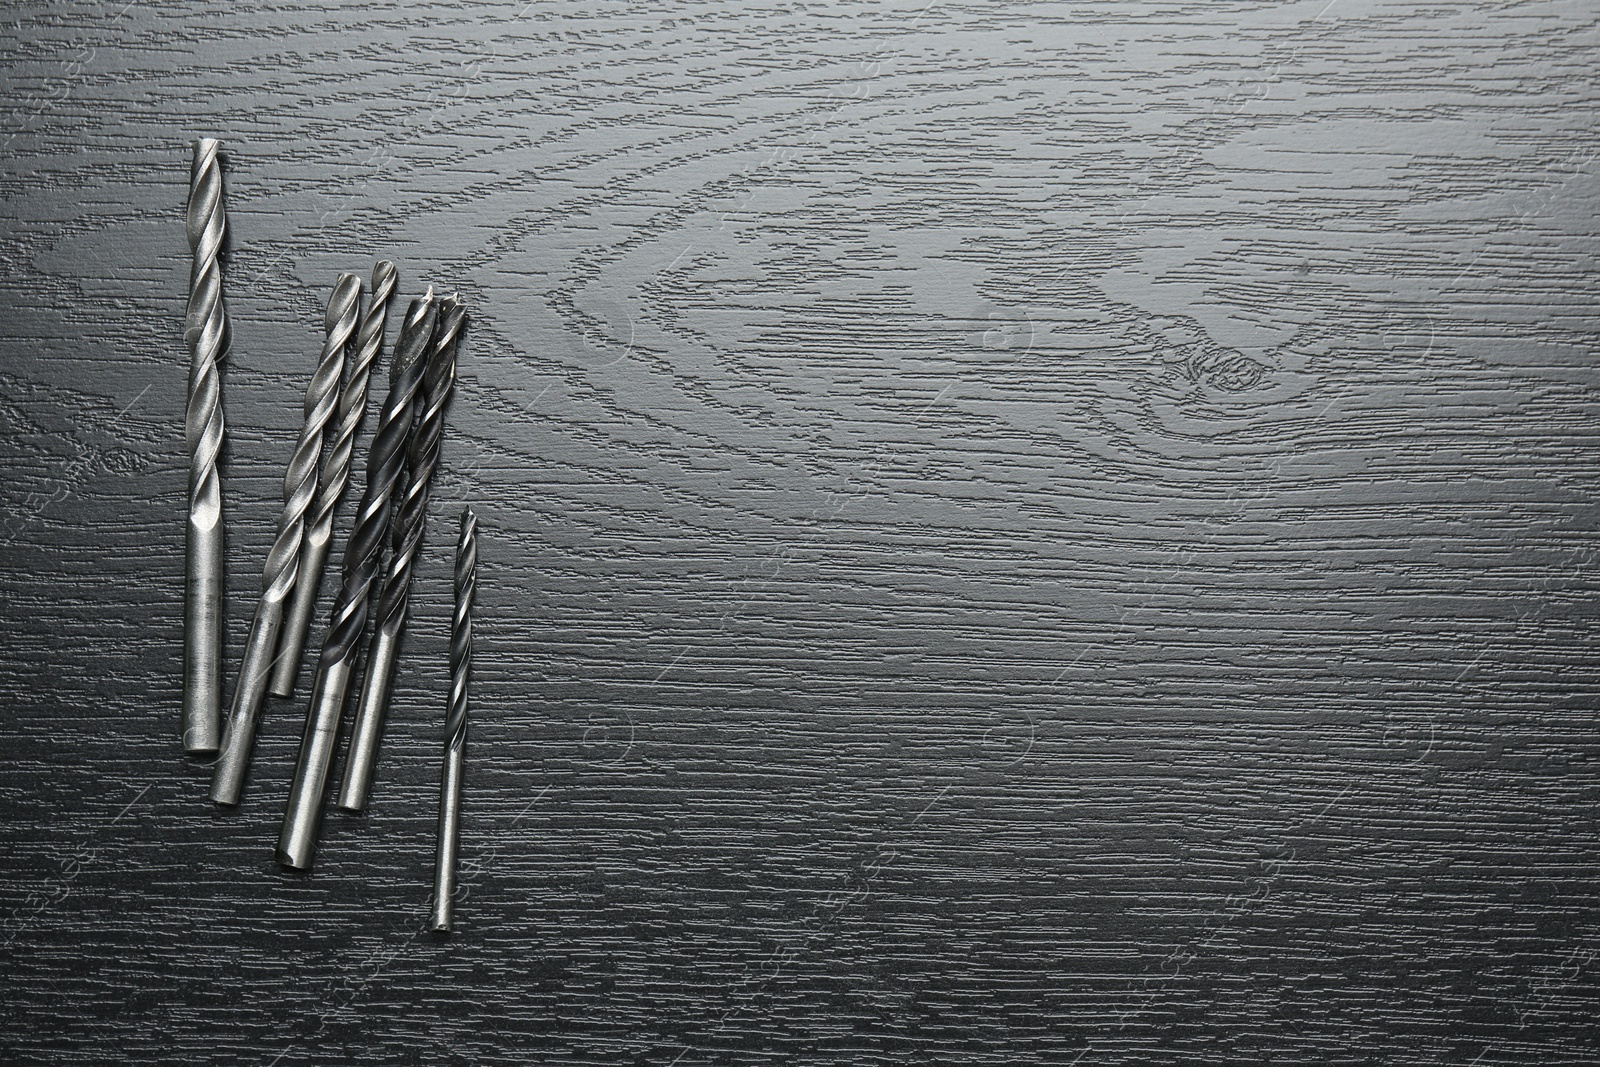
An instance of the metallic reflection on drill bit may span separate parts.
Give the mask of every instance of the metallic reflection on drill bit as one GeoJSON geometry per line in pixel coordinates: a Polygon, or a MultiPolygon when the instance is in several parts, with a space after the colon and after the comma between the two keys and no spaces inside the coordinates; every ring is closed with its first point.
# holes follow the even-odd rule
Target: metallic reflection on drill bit
{"type": "Polygon", "coordinates": [[[317,491],[317,468],[328,424],[334,412],[347,352],[355,331],[362,283],[356,274],[340,274],[326,309],[325,342],[305,396],[303,426],[288,466],[284,482],[285,501],[276,536],[263,569],[262,591],[251,626],[218,761],[215,766],[211,797],[216,803],[230,805],[238,804],[253,745],[257,720],[283,619],[285,602],[297,584],[306,513],[317,491]]]}
{"type": "Polygon", "coordinates": [[[440,932],[451,931],[459,847],[461,792],[468,719],[468,694],[472,655],[472,614],[475,595],[477,555],[477,518],[470,507],[463,511],[455,565],[455,600],[449,655],[450,689],[443,764],[434,893],[429,929],[440,932]]]}
{"type": "Polygon", "coordinates": [[[186,418],[186,436],[190,462],[186,566],[184,674],[182,741],[187,753],[216,752],[220,738],[222,693],[221,668],[224,537],[220,478],[217,463],[225,435],[218,365],[229,335],[219,258],[226,228],[218,140],[204,137],[195,143],[187,221],[187,234],[193,257],[185,336],[191,357],[186,418]]]}
{"type": "Polygon", "coordinates": [[[397,655],[406,620],[411,580],[424,531],[430,483],[439,460],[444,408],[454,383],[457,341],[466,312],[453,295],[440,301],[440,315],[423,383],[424,402],[407,449],[408,481],[391,518],[391,559],[378,598],[372,639],[338,805],[346,810],[363,811],[369,796],[377,750],[393,684],[397,655]]]}
{"type": "Polygon", "coordinates": [[[290,696],[296,680],[331,544],[334,513],[347,488],[355,439],[366,412],[370,377],[380,353],[386,319],[397,281],[395,264],[382,260],[375,265],[371,281],[371,295],[363,313],[339,400],[336,428],[330,435],[330,448],[323,462],[316,502],[308,514],[297,582],[283,623],[279,654],[272,673],[270,692],[276,696],[290,696]]]}
{"type": "Polygon", "coordinates": [[[369,453],[366,488],[346,552],[343,581],[321,655],[277,850],[278,862],[293,868],[309,869],[320,824],[321,808],[337,731],[355,660],[355,651],[368,615],[370,593],[388,523],[392,494],[402,472],[404,447],[411,431],[415,397],[419,389],[438,311],[431,291],[410,304],[391,365],[391,385],[369,453]]]}

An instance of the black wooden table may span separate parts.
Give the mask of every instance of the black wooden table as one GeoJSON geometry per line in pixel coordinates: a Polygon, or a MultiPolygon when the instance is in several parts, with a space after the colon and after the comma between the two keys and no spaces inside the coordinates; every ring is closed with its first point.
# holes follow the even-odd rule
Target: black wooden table
{"type": "Polygon", "coordinates": [[[0,877],[3,1062],[741,1064],[1597,1064],[1600,965],[1595,298],[1600,12],[1593,3],[1236,2],[622,4],[215,5],[15,4],[5,11],[0,360],[0,787],[7,827],[0,877]],[[314,873],[288,876],[271,859],[305,699],[269,704],[244,805],[213,812],[205,767],[179,755],[188,142],[204,134],[225,140],[234,346],[226,365],[229,670],[236,666],[334,276],[396,259],[403,294],[458,290],[473,310],[371,814],[330,817],[314,873]],[[477,676],[456,935],[427,935],[453,519],[470,502],[483,518],[477,676]]]}

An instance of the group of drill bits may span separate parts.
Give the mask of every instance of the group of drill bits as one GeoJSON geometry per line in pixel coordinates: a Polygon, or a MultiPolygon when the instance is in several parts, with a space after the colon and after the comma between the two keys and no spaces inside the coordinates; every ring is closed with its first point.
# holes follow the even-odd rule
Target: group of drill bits
{"type": "MultiPolygon", "coordinates": [[[[324,344],[306,392],[303,424],[284,477],[284,501],[227,717],[221,715],[223,512],[218,460],[224,434],[218,366],[229,337],[219,260],[226,228],[217,140],[195,143],[187,231],[194,259],[185,336],[191,356],[186,432],[191,456],[182,741],[191,754],[218,753],[210,795],[218,805],[239,804],[264,698],[292,694],[332,540],[333,517],[349,483],[352,459],[397,282],[397,270],[388,260],[376,263],[365,307],[357,275],[340,274],[327,305],[324,344]]],[[[283,866],[304,871],[311,866],[336,742],[369,619],[373,622],[337,806],[356,813],[366,809],[423,533],[432,477],[439,464],[444,410],[454,387],[457,346],[467,313],[456,296],[435,298],[431,289],[410,302],[392,352],[388,391],[367,457],[366,484],[345,553],[342,579],[321,652],[276,854],[283,866]]],[[[462,514],[456,561],[449,663],[450,679],[431,928],[451,929],[472,640],[471,620],[476,578],[476,517],[469,507],[462,514]]]]}

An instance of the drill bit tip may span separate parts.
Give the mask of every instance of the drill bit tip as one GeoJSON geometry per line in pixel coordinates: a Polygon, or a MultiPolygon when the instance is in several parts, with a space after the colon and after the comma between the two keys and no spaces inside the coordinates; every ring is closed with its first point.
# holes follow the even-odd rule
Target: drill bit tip
{"type": "MultiPolygon", "coordinates": [[[[325,331],[335,331],[346,317],[353,315],[358,308],[353,307],[360,298],[361,282],[358,275],[348,272],[343,272],[338,276],[326,309],[325,320],[325,331]]],[[[353,324],[349,331],[354,334],[353,324]]]]}
{"type": "MultiPolygon", "coordinates": [[[[393,384],[410,367],[425,355],[429,349],[427,342],[432,333],[431,325],[427,331],[428,337],[421,337],[422,345],[397,345],[390,365],[390,379],[393,384]]],[[[435,314],[435,300],[431,285],[423,296],[413,299],[408,307],[402,329],[402,337],[408,332],[415,332],[420,336],[423,324],[430,314],[435,314]]]]}

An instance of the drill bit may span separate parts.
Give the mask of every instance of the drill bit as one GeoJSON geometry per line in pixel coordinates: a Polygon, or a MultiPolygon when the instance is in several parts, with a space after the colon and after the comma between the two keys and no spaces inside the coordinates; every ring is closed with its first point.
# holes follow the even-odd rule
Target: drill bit
{"type": "Polygon", "coordinates": [[[221,487],[217,464],[225,433],[218,364],[229,336],[219,257],[226,227],[217,139],[203,138],[195,142],[187,216],[187,234],[193,258],[185,337],[191,358],[186,417],[186,438],[190,461],[186,570],[184,673],[182,739],[185,751],[198,754],[217,751],[220,731],[223,568],[224,553],[221,487]]]}
{"type": "Polygon", "coordinates": [[[355,438],[366,412],[370,376],[380,353],[387,314],[396,287],[397,272],[393,262],[381,261],[376,264],[371,278],[371,295],[362,316],[352,357],[347,360],[347,374],[339,400],[336,428],[321,471],[318,497],[308,516],[301,553],[299,575],[282,628],[281,644],[268,691],[283,698],[292,694],[332,539],[333,515],[347,488],[355,438]]]}
{"type": "Polygon", "coordinates": [[[452,927],[452,907],[456,884],[462,782],[468,711],[468,694],[472,655],[472,615],[476,583],[477,545],[477,518],[470,507],[463,511],[455,564],[455,601],[449,653],[450,689],[443,764],[434,893],[430,930],[447,933],[452,927]]]}
{"type": "Polygon", "coordinates": [[[285,500],[276,536],[263,569],[262,592],[251,626],[219,759],[215,766],[211,796],[215,803],[237,805],[251,754],[257,720],[283,618],[286,599],[298,584],[305,516],[317,491],[317,468],[328,424],[334,412],[342,373],[356,325],[361,289],[360,279],[352,273],[340,274],[328,303],[325,318],[325,343],[305,395],[304,422],[284,479],[285,500]]]}
{"type": "Polygon", "coordinates": [[[407,448],[408,480],[404,493],[396,503],[390,529],[391,556],[378,599],[372,639],[338,805],[346,810],[363,811],[370,791],[377,749],[392,687],[401,634],[405,625],[411,580],[424,529],[430,482],[439,461],[444,408],[454,383],[457,340],[465,317],[465,310],[454,296],[440,300],[440,314],[422,385],[424,399],[418,421],[407,448]]]}
{"type": "Polygon", "coordinates": [[[402,471],[404,446],[411,432],[415,397],[420,385],[438,311],[430,288],[425,296],[414,300],[408,309],[391,365],[391,385],[368,456],[366,491],[346,549],[343,582],[323,646],[277,850],[278,862],[296,869],[309,869],[320,824],[321,809],[334,743],[355,660],[356,647],[366,621],[371,590],[388,524],[392,494],[402,471]]]}

